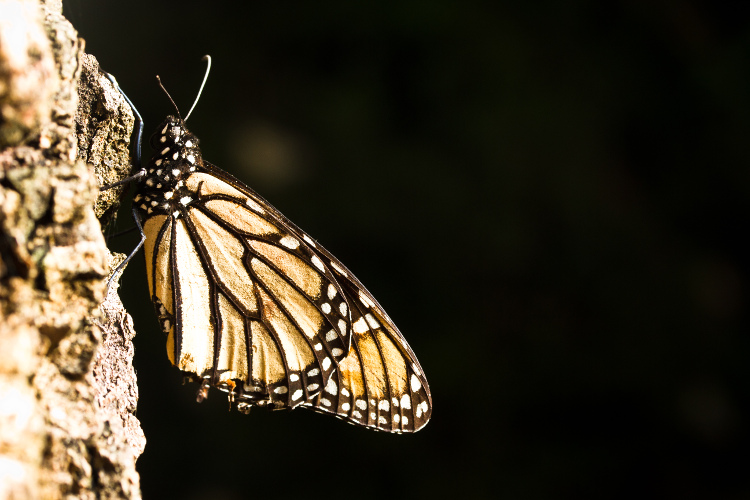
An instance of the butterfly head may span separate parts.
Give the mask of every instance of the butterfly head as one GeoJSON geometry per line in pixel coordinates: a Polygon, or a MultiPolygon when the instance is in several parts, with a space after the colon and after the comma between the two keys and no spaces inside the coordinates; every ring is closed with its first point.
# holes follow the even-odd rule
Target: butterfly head
{"type": "Polygon", "coordinates": [[[188,204],[192,199],[188,192],[190,188],[186,183],[191,174],[201,168],[203,164],[197,138],[185,128],[184,121],[180,117],[169,116],[159,126],[151,139],[151,144],[155,152],[146,169],[146,176],[141,180],[134,200],[145,216],[149,216],[155,213],[176,213],[175,210],[188,204]]]}
{"type": "Polygon", "coordinates": [[[169,115],[159,126],[151,137],[150,142],[152,147],[157,153],[154,158],[166,147],[170,148],[172,152],[183,149],[197,149],[198,139],[186,129],[184,120],[182,118],[169,115]]]}

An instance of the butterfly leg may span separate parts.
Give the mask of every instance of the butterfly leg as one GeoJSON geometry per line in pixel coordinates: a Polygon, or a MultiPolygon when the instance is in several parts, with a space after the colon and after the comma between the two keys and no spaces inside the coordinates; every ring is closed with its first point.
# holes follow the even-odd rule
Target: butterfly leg
{"type": "Polygon", "coordinates": [[[113,280],[115,279],[137,252],[138,252],[145,242],[146,236],[142,228],[142,226],[136,210],[134,206],[133,211],[133,217],[135,221],[139,231],[141,235],[141,239],[132,252],[127,256],[125,260],[119,264],[112,274],[107,284],[107,288],[105,294],[105,298],[109,293],[110,288],[113,280]]]}

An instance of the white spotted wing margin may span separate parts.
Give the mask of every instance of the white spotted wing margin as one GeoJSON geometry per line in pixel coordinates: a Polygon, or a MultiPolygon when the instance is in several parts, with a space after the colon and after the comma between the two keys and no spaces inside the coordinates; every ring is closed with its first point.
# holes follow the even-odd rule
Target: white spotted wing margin
{"type": "Polygon", "coordinates": [[[351,423],[382,431],[397,433],[417,432],[430,420],[432,409],[431,394],[424,373],[413,352],[399,331],[380,306],[364,288],[344,278],[342,283],[351,307],[353,326],[352,345],[348,356],[341,362],[322,393],[304,405],[319,412],[332,414],[351,423]]]}

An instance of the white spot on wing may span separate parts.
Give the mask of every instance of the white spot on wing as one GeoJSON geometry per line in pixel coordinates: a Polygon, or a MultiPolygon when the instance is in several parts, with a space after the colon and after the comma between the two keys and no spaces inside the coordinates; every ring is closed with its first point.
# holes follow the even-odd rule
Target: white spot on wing
{"type": "Polygon", "coordinates": [[[410,380],[410,384],[412,392],[415,392],[421,389],[421,383],[418,377],[414,374],[413,373],[410,380]]]}
{"type": "Polygon", "coordinates": [[[330,368],[331,362],[330,358],[328,357],[327,357],[323,360],[322,365],[322,366],[324,370],[328,370],[330,368]]]}
{"type": "Polygon", "coordinates": [[[331,378],[325,388],[326,392],[332,395],[336,395],[337,393],[337,386],[335,381],[331,378]]]}
{"type": "Polygon", "coordinates": [[[321,305],[321,309],[324,314],[329,314],[331,311],[331,307],[329,303],[325,303],[321,305]]]}
{"type": "Polygon", "coordinates": [[[325,268],[321,260],[315,255],[312,256],[311,260],[314,266],[322,272],[324,272],[325,268]]]}
{"type": "Polygon", "coordinates": [[[307,372],[307,374],[310,378],[311,377],[317,376],[320,372],[318,368],[314,368],[307,372]]]}
{"type": "Polygon", "coordinates": [[[290,236],[285,236],[280,239],[280,244],[290,249],[295,249],[299,247],[300,243],[297,239],[290,236]]]}
{"type": "Polygon", "coordinates": [[[308,393],[316,390],[319,388],[319,384],[314,383],[307,386],[308,393]]]}
{"type": "Polygon", "coordinates": [[[346,271],[339,265],[334,261],[333,260],[330,262],[332,267],[340,274],[345,277],[348,276],[346,271]]]}
{"type": "Polygon", "coordinates": [[[372,329],[376,329],[380,327],[379,323],[370,312],[365,315],[365,318],[367,322],[372,329]]]}
{"type": "Polygon", "coordinates": [[[298,390],[294,392],[292,396],[292,400],[295,401],[299,399],[303,396],[303,391],[300,389],[298,389],[298,390]]]}
{"type": "Polygon", "coordinates": [[[348,412],[349,411],[351,407],[349,403],[347,402],[346,402],[341,405],[341,409],[348,412]]]}
{"type": "Polygon", "coordinates": [[[290,381],[295,382],[299,380],[299,376],[296,374],[291,374],[289,377],[289,379],[290,381]]]}
{"type": "Polygon", "coordinates": [[[401,407],[404,409],[411,409],[411,401],[410,397],[406,394],[403,394],[401,398],[401,407]]]}
{"type": "Polygon", "coordinates": [[[366,332],[368,329],[367,323],[361,316],[353,325],[352,327],[354,332],[360,334],[366,332]]]}
{"type": "Polygon", "coordinates": [[[362,303],[365,307],[369,308],[374,306],[374,304],[369,297],[360,290],[359,293],[359,298],[362,303]]]}
{"type": "Polygon", "coordinates": [[[337,293],[337,291],[334,285],[333,284],[329,284],[328,286],[327,293],[329,300],[333,300],[337,293]]]}
{"type": "Polygon", "coordinates": [[[288,390],[286,386],[279,386],[274,389],[274,393],[279,394],[283,394],[287,393],[288,390]]]}
{"type": "Polygon", "coordinates": [[[308,236],[307,235],[303,235],[303,239],[314,248],[316,247],[316,245],[312,239],[308,236]]]}
{"type": "Polygon", "coordinates": [[[338,338],[338,334],[333,330],[331,330],[326,334],[325,338],[327,342],[331,342],[338,338]]]}
{"type": "Polygon", "coordinates": [[[331,352],[332,355],[336,357],[338,357],[342,355],[343,354],[343,350],[339,348],[333,348],[331,352]]]}

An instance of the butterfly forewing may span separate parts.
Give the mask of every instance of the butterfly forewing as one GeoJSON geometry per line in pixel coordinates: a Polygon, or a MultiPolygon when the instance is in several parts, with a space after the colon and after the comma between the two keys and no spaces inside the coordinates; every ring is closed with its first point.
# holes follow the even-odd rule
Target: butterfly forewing
{"type": "Polygon", "coordinates": [[[330,254],[250,188],[202,159],[196,138],[185,129],[183,120],[169,116],[151,140],[156,152],[133,200],[146,237],[146,255],[149,290],[167,341],[169,360],[192,378],[230,393],[242,411],[254,405],[289,409],[299,405],[334,414],[353,423],[391,432],[416,431],[426,423],[432,410],[429,389],[415,356],[385,312],[349,271],[330,254]]]}

